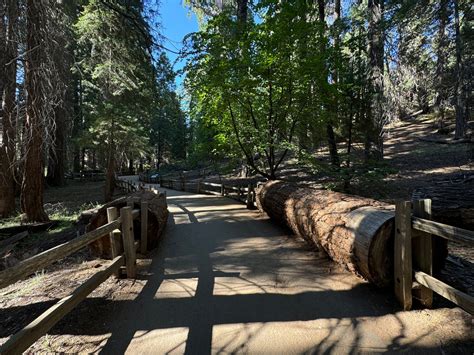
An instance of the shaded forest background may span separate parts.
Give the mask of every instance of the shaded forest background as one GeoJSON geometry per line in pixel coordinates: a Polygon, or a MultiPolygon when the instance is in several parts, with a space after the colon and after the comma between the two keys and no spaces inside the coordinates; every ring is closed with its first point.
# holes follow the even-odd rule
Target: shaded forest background
{"type": "Polygon", "coordinates": [[[257,174],[269,180],[281,177],[281,168],[290,157],[313,171],[331,175],[346,188],[357,176],[385,170],[383,160],[387,126],[395,121],[429,113],[435,116],[440,133],[451,134],[457,142],[470,142],[468,123],[472,109],[473,39],[473,8],[467,0],[396,1],[392,0],[321,1],[276,1],[264,0],[208,1],[188,0],[185,4],[200,17],[200,31],[184,38],[180,57],[186,60],[184,90],[178,90],[172,64],[167,57],[159,22],[159,1],[142,0],[0,0],[0,92],[2,97],[0,155],[0,218],[22,211],[24,221],[46,221],[48,217],[43,206],[44,186],[63,186],[68,175],[89,171],[104,171],[106,176],[105,200],[111,200],[116,174],[209,167],[240,167],[245,175],[257,174]]]}

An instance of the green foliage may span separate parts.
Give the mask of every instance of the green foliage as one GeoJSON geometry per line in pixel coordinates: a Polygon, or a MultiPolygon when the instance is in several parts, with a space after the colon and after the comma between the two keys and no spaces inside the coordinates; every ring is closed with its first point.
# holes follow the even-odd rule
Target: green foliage
{"type": "Polygon", "coordinates": [[[326,46],[326,39],[320,35],[321,27],[306,18],[314,15],[314,8],[308,8],[305,2],[277,4],[263,1],[255,9],[262,21],[258,23],[250,22],[245,27],[246,31],[242,33],[241,26],[232,14],[225,11],[209,20],[204,30],[192,36],[190,45],[194,54],[188,63],[187,89],[191,98],[191,112],[197,132],[204,127],[213,129],[212,142],[198,141],[195,151],[200,152],[203,144],[211,152],[222,147],[228,151],[237,151],[237,147],[256,171],[265,176],[273,178],[301,127],[325,122],[320,114],[323,98],[333,96],[324,76],[324,59],[320,51],[321,45],[326,46]]]}
{"type": "Polygon", "coordinates": [[[150,38],[141,35],[149,30],[142,18],[140,2],[115,3],[113,8],[97,0],[91,0],[84,8],[75,25],[78,42],[79,67],[84,87],[84,105],[90,109],[85,112],[88,129],[83,131],[79,141],[98,148],[106,144],[110,151],[126,152],[127,156],[134,157],[144,155],[148,149],[147,131],[149,130],[154,88],[154,70],[149,49],[150,38]],[[131,23],[121,13],[126,13],[142,21],[131,23]]]}

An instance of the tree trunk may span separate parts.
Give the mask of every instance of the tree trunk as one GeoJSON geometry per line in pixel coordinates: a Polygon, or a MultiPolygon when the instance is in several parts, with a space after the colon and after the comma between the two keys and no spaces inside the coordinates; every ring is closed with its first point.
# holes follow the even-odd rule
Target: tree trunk
{"type": "MultiPolygon", "coordinates": [[[[0,44],[4,49],[6,46],[7,40],[6,21],[5,23],[6,17],[6,0],[0,0],[0,44]]],[[[0,53],[0,101],[3,96],[3,92],[5,83],[5,74],[6,68],[5,68],[7,53],[3,49],[0,53]]]]}
{"type": "Polygon", "coordinates": [[[245,24],[247,23],[248,13],[248,0],[237,0],[237,18],[239,23],[241,24],[245,24]]]}
{"type": "Polygon", "coordinates": [[[337,149],[337,143],[336,141],[334,132],[333,127],[331,124],[327,124],[327,132],[328,142],[330,154],[331,162],[333,166],[338,167],[340,165],[338,152],[337,149]]]}
{"type": "Polygon", "coordinates": [[[86,150],[87,149],[83,147],[81,150],[80,155],[80,170],[83,171],[85,170],[86,150]]]}
{"type": "MultiPolygon", "coordinates": [[[[338,155],[336,138],[335,137],[332,119],[329,119],[329,121],[326,125],[327,141],[329,149],[330,157],[332,165],[339,168],[339,157],[338,155]]],[[[326,30],[325,15],[325,4],[324,0],[318,0],[318,12],[319,20],[323,26],[320,40],[321,42],[321,46],[320,50],[322,55],[327,52],[324,43],[324,39],[326,30]]],[[[324,63],[325,73],[325,80],[328,81],[328,73],[326,67],[326,63],[324,63]]]]}
{"type": "Polygon", "coordinates": [[[26,221],[31,222],[42,222],[50,220],[44,210],[43,201],[44,175],[43,152],[42,148],[43,144],[44,126],[44,94],[41,82],[42,78],[40,68],[44,61],[44,55],[42,46],[45,29],[43,9],[43,3],[35,0],[27,0],[27,9],[26,13],[27,23],[27,33],[25,73],[25,86],[27,95],[26,108],[26,121],[27,147],[24,160],[24,173],[21,191],[21,199],[22,209],[26,216],[26,221]]]}
{"type": "MultiPolygon", "coordinates": [[[[74,100],[74,115],[72,123],[72,136],[75,137],[79,136],[80,133],[83,128],[82,101],[82,82],[78,75],[79,74],[75,74],[73,80],[75,89],[73,90],[74,100]]],[[[81,148],[77,142],[73,142],[73,172],[78,173],[81,171],[81,161],[80,157],[81,153],[81,148]]]]}
{"type": "Polygon", "coordinates": [[[393,280],[393,252],[394,218],[393,206],[370,199],[330,191],[299,187],[280,181],[271,181],[260,187],[257,192],[257,204],[260,210],[265,212],[273,219],[288,226],[298,235],[327,253],[330,258],[350,271],[379,286],[388,286],[393,280]]]}
{"type": "Polygon", "coordinates": [[[115,159],[115,154],[114,143],[112,142],[109,147],[107,161],[106,181],[105,184],[105,201],[108,202],[112,200],[113,195],[115,187],[115,168],[116,164],[115,159]]]}
{"type": "Polygon", "coordinates": [[[63,107],[64,103],[62,103],[57,108],[56,106],[54,114],[55,124],[55,130],[53,138],[53,143],[50,149],[48,164],[48,168],[47,181],[50,186],[63,186],[65,183],[65,133],[66,109],[63,107]]]}
{"type": "Polygon", "coordinates": [[[383,103],[384,93],[383,77],[384,73],[383,59],[384,57],[384,37],[383,22],[384,0],[368,0],[369,22],[368,38],[369,42],[369,58],[370,76],[369,80],[371,91],[371,104],[369,112],[369,117],[366,148],[370,149],[372,144],[374,144],[374,158],[379,159],[383,159],[383,137],[384,115],[383,103]]]}
{"type": "Polygon", "coordinates": [[[465,138],[466,134],[466,125],[465,108],[463,90],[463,74],[462,51],[462,47],[460,29],[459,2],[459,0],[454,0],[455,33],[456,53],[456,64],[455,68],[456,72],[456,77],[455,92],[456,104],[455,106],[456,116],[455,139],[465,138]]]}
{"type": "Polygon", "coordinates": [[[15,210],[15,169],[14,165],[15,161],[15,130],[16,84],[17,64],[18,42],[16,38],[18,18],[18,0],[8,0],[6,17],[8,20],[8,26],[5,33],[3,18],[0,21],[1,43],[5,44],[5,52],[0,58],[0,63],[4,68],[4,72],[0,74],[3,78],[0,88],[0,99],[3,95],[2,110],[2,121],[3,129],[2,144],[0,148],[0,217],[6,217],[12,214],[15,210]]]}
{"type": "Polygon", "coordinates": [[[435,103],[435,107],[439,114],[438,127],[440,129],[444,128],[444,107],[446,96],[445,82],[444,78],[446,70],[447,43],[446,32],[446,27],[449,19],[448,8],[448,0],[439,0],[438,19],[439,23],[438,36],[437,61],[436,69],[437,87],[437,94],[435,103]]]}

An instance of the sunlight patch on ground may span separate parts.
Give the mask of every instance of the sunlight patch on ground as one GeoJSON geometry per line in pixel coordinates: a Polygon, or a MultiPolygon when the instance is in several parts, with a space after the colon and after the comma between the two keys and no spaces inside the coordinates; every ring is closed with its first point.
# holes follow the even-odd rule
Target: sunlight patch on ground
{"type": "Polygon", "coordinates": [[[176,327],[178,328],[155,329],[148,331],[142,330],[136,331],[132,340],[125,354],[183,354],[185,351],[186,343],[188,336],[189,329],[186,327],[176,327]]]}
{"type": "MultiPolygon", "coordinates": [[[[322,319],[312,321],[273,322],[263,323],[231,324],[213,326],[213,332],[212,353],[221,353],[225,354],[236,353],[251,353],[259,349],[264,349],[270,354],[282,353],[286,354],[317,353],[331,352],[340,353],[349,353],[360,341],[357,336],[357,332],[353,331],[352,319],[322,319]]],[[[367,341],[367,350],[378,351],[386,349],[381,342],[374,338],[374,341],[367,341]]]]}
{"type": "Polygon", "coordinates": [[[191,278],[181,279],[177,278],[177,279],[164,280],[161,284],[154,298],[157,299],[175,298],[194,297],[195,295],[198,282],[198,278],[191,278]]]}

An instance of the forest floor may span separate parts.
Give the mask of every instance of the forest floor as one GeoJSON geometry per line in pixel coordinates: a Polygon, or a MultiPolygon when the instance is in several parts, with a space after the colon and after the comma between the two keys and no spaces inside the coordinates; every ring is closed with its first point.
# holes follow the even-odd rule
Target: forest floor
{"type": "MultiPolygon", "coordinates": [[[[328,353],[390,352],[469,354],[474,344],[471,315],[441,299],[433,310],[417,309],[407,312],[400,311],[392,291],[377,289],[338,266],[326,257],[272,222],[265,216],[227,198],[167,190],[170,216],[166,233],[158,249],[141,260],[138,280],[120,280],[110,278],[30,348],[29,352],[68,353],[88,352],[148,354],[165,353],[328,353]]],[[[62,297],[66,296],[102,264],[103,260],[77,261],[17,283],[2,291],[0,299],[0,343],[62,297]]]]}
{"type": "MultiPolygon", "coordinates": [[[[436,120],[433,114],[428,114],[395,122],[386,127],[384,149],[384,163],[373,171],[377,175],[372,178],[370,173],[365,176],[354,175],[349,188],[347,192],[358,195],[392,203],[397,199],[411,199],[413,192],[421,188],[443,181],[466,175],[474,175],[474,131],[470,132],[472,136],[470,143],[456,143],[453,139],[454,132],[450,131],[446,134],[439,134],[436,120]]],[[[278,175],[280,179],[296,182],[303,185],[328,188],[340,188],[341,176],[336,174],[332,175],[325,169],[318,171],[318,166],[311,168],[301,165],[295,157],[291,157],[283,163],[278,175]]],[[[256,176],[248,177],[240,177],[235,173],[208,176],[206,180],[214,182],[224,181],[230,184],[241,184],[245,186],[250,182],[265,181],[260,177],[256,176]]],[[[329,151],[324,147],[313,152],[316,159],[322,163],[329,163],[329,151]]],[[[356,156],[362,156],[363,148],[361,144],[353,144],[353,151],[356,156]]],[[[338,148],[339,154],[344,155],[346,147],[341,143],[338,148]]],[[[447,120],[445,124],[449,127],[453,127],[453,120],[447,120]]]]}
{"type": "MultiPolygon", "coordinates": [[[[429,142],[423,139],[447,139],[437,134],[435,125],[430,117],[420,117],[412,120],[398,122],[390,127],[387,133],[386,152],[387,163],[393,170],[382,179],[371,183],[368,189],[362,184],[354,185],[354,193],[391,202],[398,198],[409,199],[415,189],[473,171],[474,144],[444,144],[429,142]]],[[[105,319],[119,310],[118,304],[137,298],[147,283],[146,279],[150,274],[149,268],[156,255],[151,254],[139,260],[140,276],[137,280],[118,280],[110,278],[94,291],[91,296],[55,327],[52,333],[42,338],[32,349],[36,351],[85,351],[101,348],[110,336],[110,323],[105,319]],[[94,335],[89,334],[93,323],[94,335]]],[[[87,250],[83,250],[51,266],[27,280],[22,281],[0,291],[0,345],[11,334],[19,330],[35,317],[55,303],[58,299],[67,295],[91,275],[106,261],[92,258],[87,250]]],[[[0,256],[0,270],[35,254],[71,239],[84,229],[84,225],[74,223],[81,211],[95,207],[103,202],[103,183],[70,181],[65,188],[48,188],[45,193],[46,210],[60,223],[47,232],[33,233],[0,256]]],[[[474,295],[474,252],[459,245],[449,243],[450,255],[442,277],[452,285],[474,295]]],[[[319,185],[322,179],[316,179],[290,161],[285,165],[286,178],[311,185],[319,185]]],[[[213,181],[223,178],[228,182],[245,183],[249,180],[230,175],[221,177],[209,177],[213,181]]],[[[17,223],[17,219],[0,221],[0,227],[17,223]]],[[[438,298],[439,306],[450,305],[438,298]]],[[[424,311],[426,317],[434,317],[429,311],[424,311]]],[[[449,329],[452,334],[456,333],[455,329],[449,329]]],[[[445,319],[443,314],[438,320],[445,319]]]]}
{"type": "MultiPolygon", "coordinates": [[[[453,139],[454,119],[446,119],[445,126],[452,128],[445,134],[438,133],[438,125],[432,113],[394,122],[386,128],[386,138],[384,146],[385,161],[381,169],[383,176],[354,178],[347,192],[353,194],[392,203],[399,199],[411,200],[414,193],[421,193],[427,188],[440,185],[442,190],[446,185],[453,186],[459,179],[470,177],[469,183],[465,184],[459,195],[449,197],[455,200],[454,207],[460,206],[462,200],[472,210],[474,203],[474,135],[471,128],[471,143],[456,143],[453,139]]],[[[454,242],[449,242],[449,256],[442,276],[445,281],[465,292],[474,295],[474,249],[454,242]]],[[[301,167],[295,159],[287,159],[280,173],[280,178],[307,186],[329,188],[338,185],[339,176],[328,176],[325,172],[313,174],[307,167],[301,167]]],[[[264,181],[258,177],[243,178],[232,174],[209,176],[206,180],[213,182],[224,182],[230,185],[246,185],[250,182],[264,181]]],[[[329,162],[329,154],[326,148],[315,152],[320,161],[329,162]]],[[[363,147],[355,144],[354,149],[361,155],[363,147]]],[[[457,225],[471,230],[472,225],[457,225]]],[[[440,219],[441,222],[449,223],[454,221],[440,219]]],[[[340,146],[339,152],[344,153],[344,147],[340,146]]],[[[433,208],[437,208],[435,200],[433,208]]]]}

